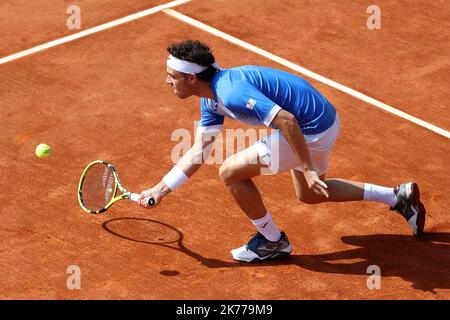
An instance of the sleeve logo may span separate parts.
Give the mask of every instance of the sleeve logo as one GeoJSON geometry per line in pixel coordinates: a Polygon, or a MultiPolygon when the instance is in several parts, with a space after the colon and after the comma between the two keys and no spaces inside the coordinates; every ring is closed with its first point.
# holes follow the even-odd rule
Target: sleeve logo
{"type": "Polygon", "coordinates": [[[246,108],[251,109],[253,109],[256,104],[256,101],[254,99],[250,98],[247,103],[246,106],[246,108]]]}

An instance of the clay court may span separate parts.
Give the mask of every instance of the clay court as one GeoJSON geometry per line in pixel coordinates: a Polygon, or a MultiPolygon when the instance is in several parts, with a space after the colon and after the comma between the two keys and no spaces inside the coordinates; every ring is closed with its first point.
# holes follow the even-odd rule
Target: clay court
{"type": "MultiPolygon", "coordinates": [[[[0,6],[0,45],[1,189],[0,299],[450,299],[450,155],[450,14],[447,1],[376,1],[381,10],[381,30],[368,30],[368,1],[221,0],[191,0],[159,8],[170,1],[119,0],[31,1],[1,1],[0,6]],[[328,176],[392,186],[405,181],[416,181],[420,186],[422,199],[428,211],[423,239],[415,239],[404,219],[381,204],[364,202],[305,205],[297,201],[289,172],[254,179],[276,223],[287,233],[295,251],[288,260],[248,265],[231,260],[230,250],[246,242],[255,229],[237,205],[218,176],[219,165],[204,165],[186,185],[169,195],[157,208],[148,211],[129,201],[122,201],[103,214],[93,215],[81,211],[76,197],[81,170],[92,160],[101,159],[114,163],[126,188],[138,192],[155,185],[173,165],[170,153],[177,143],[170,138],[176,128],[185,128],[194,134],[194,121],[199,120],[199,98],[177,99],[166,83],[166,46],[185,39],[198,39],[211,46],[219,64],[224,68],[252,64],[278,68],[304,77],[333,103],[340,115],[342,130],[332,155],[328,176]],[[56,45],[17,56],[20,52],[156,7],[153,13],[56,45]],[[256,51],[249,44],[361,94],[350,94],[256,51]],[[66,25],[68,5],[77,4],[81,10],[81,30],[71,30],[66,25]],[[81,289],[67,289],[68,266],[77,265],[81,271],[81,289]],[[373,264],[381,269],[381,289],[369,290],[367,268],[373,264]],[[36,157],[33,149],[43,141],[52,147],[53,154],[44,160],[36,157]],[[235,38],[225,39],[203,27],[191,25],[189,18],[235,38]],[[421,121],[422,125],[378,106],[385,104],[421,121]]],[[[227,118],[225,128],[249,128],[227,118]]]]}

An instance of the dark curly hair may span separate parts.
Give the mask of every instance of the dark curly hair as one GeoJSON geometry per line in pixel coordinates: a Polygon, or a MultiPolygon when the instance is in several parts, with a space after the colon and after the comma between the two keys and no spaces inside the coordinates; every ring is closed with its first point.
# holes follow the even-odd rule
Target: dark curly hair
{"type": "Polygon", "coordinates": [[[211,65],[215,63],[215,59],[209,47],[197,40],[188,40],[180,43],[174,43],[169,46],[167,50],[171,55],[175,57],[186,61],[191,62],[204,66],[208,66],[208,69],[200,73],[196,74],[199,79],[206,82],[210,81],[218,70],[211,65]]]}

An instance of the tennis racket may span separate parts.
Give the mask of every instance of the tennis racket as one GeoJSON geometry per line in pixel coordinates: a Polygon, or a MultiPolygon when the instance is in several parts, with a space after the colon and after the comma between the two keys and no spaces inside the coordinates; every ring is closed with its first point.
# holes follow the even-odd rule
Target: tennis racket
{"type": "MultiPolygon", "coordinates": [[[[103,160],[96,160],[87,165],[80,178],[78,189],[78,198],[81,208],[88,213],[97,214],[105,212],[108,209],[115,203],[123,199],[127,199],[138,202],[139,194],[130,192],[125,189],[121,183],[117,172],[113,165],[103,160]],[[116,194],[119,189],[122,194],[116,194]]],[[[148,201],[149,206],[155,205],[155,201],[154,198],[149,198],[148,201]]]]}

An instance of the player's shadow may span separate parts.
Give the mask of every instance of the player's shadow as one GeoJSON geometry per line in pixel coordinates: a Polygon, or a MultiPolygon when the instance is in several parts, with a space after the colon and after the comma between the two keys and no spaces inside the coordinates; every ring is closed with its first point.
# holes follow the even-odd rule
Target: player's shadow
{"type": "Polygon", "coordinates": [[[318,272],[357,275],[369,275],[367,268],[373,264],[380,268],[382,277],[400,277],[404,280],[411,283],[413,288],[434,292],[434,289],[450,289],[450,233],[426,233],[419,241],[411,236],[386,234],[351,236],[346,236],[341,238],[344,243],[358,248],[350,249],[338,252],[316,255],[294,255],[290,261],[303,268],[318,272]]]}
{"type": "Polygon", "coordinates": [[[315,255],[300,255],[294,254],[286,259],[251,264],[207,258],[187,248],[183,245],[184,234],[173,226],[155,220],[140,218],[118,218],[107,221],[102,224],[103,229],[116,236],[126,240],[164,247],[179,251],[196,260],[208,268],[246,267],[259,267],[279,265],[295,265],[315,272],[369,276],[367,268],[373,264],[380,268],[382,277],[400,277],[406,281],[411,282],[413,287],[425,291],[434,291],[434,289],[450,289],[450,233],[426,233],[419,241],[411,236],[386,234],[351,236],[346,236],[341,238],[344,243],[356,247],[351,249],[330,253],[315,255]],[[178,239],[171,242],[177,245],[168,246],[156,241],[134,236],[117,231],[111,224],[130,220],[141,223],[150,223],[167,228],[166,231],[176,233],[178,239]]]}

